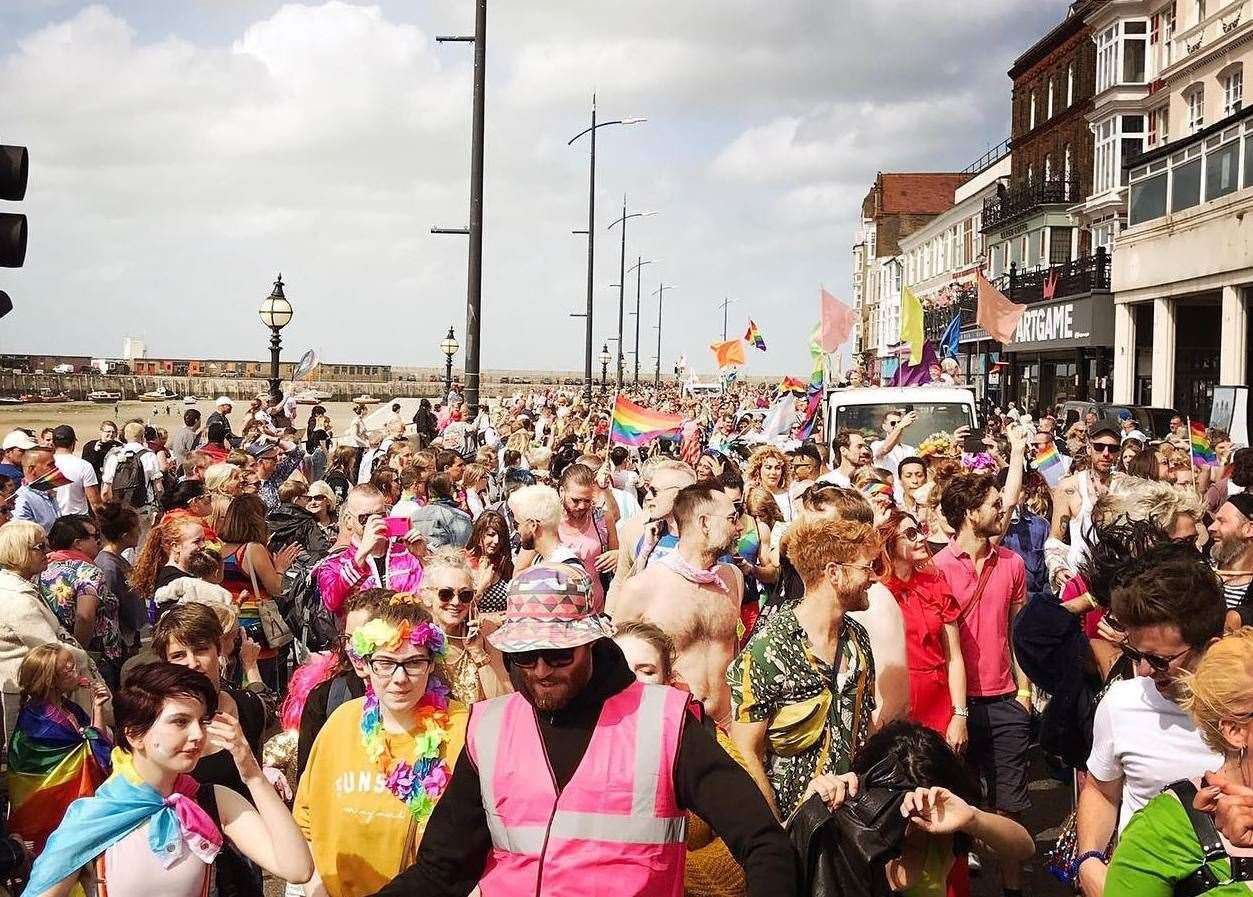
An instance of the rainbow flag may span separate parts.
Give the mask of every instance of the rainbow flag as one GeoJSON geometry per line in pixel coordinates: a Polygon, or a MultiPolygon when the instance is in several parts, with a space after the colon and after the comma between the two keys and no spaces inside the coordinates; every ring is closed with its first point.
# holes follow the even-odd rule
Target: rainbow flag
{"type": "Polygon", "coordinates": [[[1207,434],[1206,425],[1201,421],[1189,420],[1189,428],[1192,463],[1197,466],[1217,466],[1218,462],[1216,454],[1207,434]]]}
{"type": "Polygon", "coordinates": [[[1043,476],[1050,487],[1055,487],[1065,474],[1063,459],[1055,444],[1051,443],[1048,448],[1040,450],[1036,453],[1034,464],[1035,469],[1043,476]]]}
{"type": "Polygon", "coordinates": [[[78,705],[67,704],[68,711],[59,709],[40,701],[32,701],[21,710],[9,750],[8,784],[11,804],[9,822],[10,831],[34,843],[36,855],[41,852],[50,834],[57,828],[70,804],[78,798],[92,795],[111,771],[110,752],[112,745],[101,733],[87,725],[90,719],[78,705]],[[81,734],[75,724],[84,728],[81,734]]]}
{"type": "Polygon", "coordinates": [[[779,392],[788,392],[796,394],[804,394],[808,388],[806,382],[798,378],[787,376],[780,383],[778,388],[779,392]]]}
{"type": "Polygon", "coordinates": [[[29,484],[29,488],[39,491],[47,492],[70,484],[71,480],[62,473],[59,468],[54,467],[53,469],[33,481],[29,484]]]}
{"type": "Polygon", "coordinates": [[[613,408],[610,431],[610,442],[638,447],[660,436],[677,434],[681,431],[684,421],[683,415],[664,413],[645,408],[634,403],[622,395],[618,395],[613,408]]]}
{"type": "Polygon", "coordinates": [[[744,340],[759,350],[766,351],[766,344],[760,331],[756,324],[750,318],[748,329],[745,335],[744,340]]]}

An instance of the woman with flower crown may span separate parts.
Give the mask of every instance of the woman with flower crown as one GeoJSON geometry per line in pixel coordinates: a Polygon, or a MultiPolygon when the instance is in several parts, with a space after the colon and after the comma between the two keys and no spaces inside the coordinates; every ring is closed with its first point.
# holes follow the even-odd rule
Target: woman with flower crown
{"type": "Polygon", "coordinates": [[[305,888],[308,897],[359,897],[375,893],[415,860],[417,847],[429,816],[447,785],[452,766],[464,743],[467,708],[448,699],[448,688],[432,671],[446,656],[445,635],[413,595],[401,593],[377,611],[375,618],[355,630],[347,649],[363,663],[368,674],[366,697],[342,703],[331,715],[314,742],[292,812],[310,844],[316,867],[315,879],[305,888]]]}

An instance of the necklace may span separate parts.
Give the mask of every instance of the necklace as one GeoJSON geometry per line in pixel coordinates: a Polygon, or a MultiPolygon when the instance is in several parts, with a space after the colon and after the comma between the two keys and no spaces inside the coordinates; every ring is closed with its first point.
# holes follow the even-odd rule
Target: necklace
{"type": "Polygon", "coordinates": [[[368,685],[361,725],[362,739],[368,757],[380,767],[385,776],[386,786],[408,809],[411,816],[420,825],[427,820],[448,783],[451,772],[442,754],[448,739],[447,688],[437,679],[432,677],[426,693],[418,704],[416,724],[412,730],[414,749],[412,761],[396,758],[388,751],[379,701],[372,687],[368,685]]]}

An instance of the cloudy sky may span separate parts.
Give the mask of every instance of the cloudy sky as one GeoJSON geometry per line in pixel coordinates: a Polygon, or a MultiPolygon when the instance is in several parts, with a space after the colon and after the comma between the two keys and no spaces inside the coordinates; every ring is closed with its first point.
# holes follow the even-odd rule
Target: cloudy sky
{"type": "MultiPolygon", "coordinates": [[[[467,219],[472,53],[470,45],[434,43],[435,35],[473,32],[473,0],[289,3],[272,0],[5,0],[0,5],[0,141],[30,148],[30,244],[25,268],[0,272],[16,310],[0,323],[0,351],[117,354],[125,334],[143,337],[152,355],[260,357],[268,343],[255,312],[280,270],[296,312],[284,340],[293,354],[315,346],[326,360],[428,365],[442,361],[437,345],[450,323],[464,331],[466,240],[429,234],[431,226],[463,226],[467,219]]],[[[959,170],[1007,134],[1011,61],[1066,13],[1064,0],[697,0],[494,0],[489,13],[482,364],[496,368],[582,368],[584,321],[567,317],[586,303],[586,239],[569,233],[586,225],[588,146],[565,142],[587,124],[594,90],[603,119],[646,115],[646,124],[599,131],[595,348],[616,330],[619,241],[607,228],[622,206],[660,213],[629,224],[627,257],[644,256],[641,369],[653,370],[658,281],[677,286],[665,294],[663,369],[684,351],[700,371],[714,367],[707,344],[721,336],[720,300],[730,296],[733,334],[755,319],[770,351],[750,354],[749,373],[804,373],[820,283],[845,299],[850,294],[850,247],[861,200],[878,170],[959,170]]]]}

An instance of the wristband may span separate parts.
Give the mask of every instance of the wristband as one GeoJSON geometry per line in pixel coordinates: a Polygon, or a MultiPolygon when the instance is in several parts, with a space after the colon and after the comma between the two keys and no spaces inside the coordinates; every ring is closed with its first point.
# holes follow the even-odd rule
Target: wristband
{"type": "Polygon", "coordinates": [[[1019,689],[1016,695],[1018,699],[1031,699],[1031,691],[1028,687],[1027,689],[1019,689]]]}
{"type": "Polygon", "coordinates": [[[1106,854],[1102,851],[1093,850],[1085,852],[1076,857],[1070,866],[1069,875],[1070,883],[1073,885],[1077,879],[1082,865],[1087,860],[1095,858],[1100,859],[1104,864],[1106,861],[1106,854]]]}
{"type": "Polygon", "coordinates": [[[968,707],[959,707],[955,705],[952,708],[954,716],[962,718],[969,718],[969,711],[968,707]]]}

